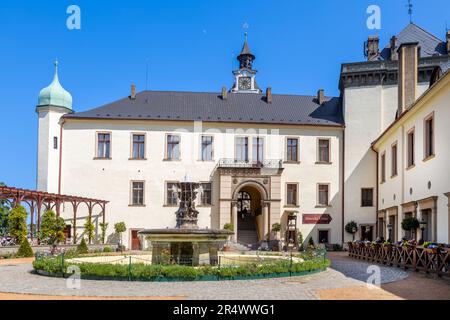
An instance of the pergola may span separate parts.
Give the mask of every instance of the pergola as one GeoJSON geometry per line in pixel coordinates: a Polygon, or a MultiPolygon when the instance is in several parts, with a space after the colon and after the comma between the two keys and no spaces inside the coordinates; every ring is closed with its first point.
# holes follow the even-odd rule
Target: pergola
{"type": "MultiPolygon", "coordinates": [[[[6,200],[13,208],[25,203],[29,206],[30,212],[30,229],[33,227],[35,220],[35,213],[36,215],[36,231],[40,232],[41,216],[42,209],[47,210],[54,210],[57,216],[60,217],[61,206],[67,203],[71,204],[73,208],[73,226],[74,234],[76,234],[76,230],[77,212],[81,204],[85,204],[87,207],[90,220],[91,219],[94,207],[98,205],[101,209],[101,213],[104,224],[105,222],[105,214],[107,201],[82,197],[58,194],[15,188],[4,186],[0,186],[0,200],[6,200]]],[[[33,240],[33,232],[30,230],[31,237],[33,240]]]]}

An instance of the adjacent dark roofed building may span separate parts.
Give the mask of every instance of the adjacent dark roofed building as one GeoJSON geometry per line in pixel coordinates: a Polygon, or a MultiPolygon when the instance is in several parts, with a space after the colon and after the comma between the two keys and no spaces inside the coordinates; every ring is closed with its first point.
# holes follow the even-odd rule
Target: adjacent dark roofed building
{"type": "Polygon", "coordinates": [[[318,104],[316,97],[310,96],[282,95],[272,94],[272,103],[267,103],[264,94],[256,94],[230,93],[225,101],[219,93],[177,92],[145,91],[136,95],[136,99],[125,98],[98,108],[83,112],[68,114],[63,118],[82,119],[129,119],[140,120],[144,119],[153,120],[197,121],[251,123],[284,124],[309,125],[340,126],[344,124],[341,99],[336,97],[327,97],[322,105],[318,104]]]}
{"type": "MultiPolygon", "coordinates": [[[[447,55],[446,43],[430,33],[413,23],[411,23],[399,33],[396,37],[396,50],[402,43],[415,42],[419,42],[419,46],[421,49],[421,57],[429,57],[443,55],[447,55]]],[[[378,60],[390,60],[391,56],[391,44],[388,44],[380,53],[378,60]]]]}

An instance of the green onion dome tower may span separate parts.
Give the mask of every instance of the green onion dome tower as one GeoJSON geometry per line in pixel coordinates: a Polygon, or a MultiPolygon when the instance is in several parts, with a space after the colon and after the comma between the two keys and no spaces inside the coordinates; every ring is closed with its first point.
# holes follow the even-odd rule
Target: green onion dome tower
{"type": "Polygon", "coordinates": [[[58,174],[60,163],[60,150],[62,146],[63,122],[61,118],[66,114],[73,112],[72,107],[72,97],[70,93],[63,88],[59,81],[58,72],[58,63],[56,60],[54,64],[55,68],[54,78],[50,85],[40,91],[36,111],[38,115],[38,156],[36,184],[37,190],[46,192],[55,193],[61,192],[59,183],[58,174]]]}

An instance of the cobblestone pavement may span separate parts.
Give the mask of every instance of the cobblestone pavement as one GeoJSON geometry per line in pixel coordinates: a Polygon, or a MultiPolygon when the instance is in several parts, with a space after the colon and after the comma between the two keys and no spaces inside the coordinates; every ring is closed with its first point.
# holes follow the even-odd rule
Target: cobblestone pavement
{"type": "MultiPolygon", "coordinates": [[[[263,300],[276,299],[320,299],[319,291],[346,288],[363,287],[369,275],[366,271],[369,264],[359,261],[334,259],[331,268],[324,272],[301,277],[284,278],[261,280],[204,282],[185,282],[163,283],[107,281],[101,281],[81,280],[81,289],[68,289],[66,285],[67,279],[52,278],[31,274],[32,268],[31,263],[0,265],[0,292],[57,296],[116,297],[177,297],[196,300],[209,299],[227,300],[231,299],[238,300],[259,299],[263,300]]],[[[395,268],[380,267],[382,284],[407,278],[409,273],[395,268]]]]}

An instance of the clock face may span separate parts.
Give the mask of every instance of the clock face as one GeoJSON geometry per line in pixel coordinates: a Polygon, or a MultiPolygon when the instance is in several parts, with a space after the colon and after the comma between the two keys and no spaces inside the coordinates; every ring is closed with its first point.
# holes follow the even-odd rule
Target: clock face
{"type": "Polygon", "coordinates": [[[239,89],[242,90],[251,90],[251,78],[249,77],[240,77],[239,80],[239,89]]]}

